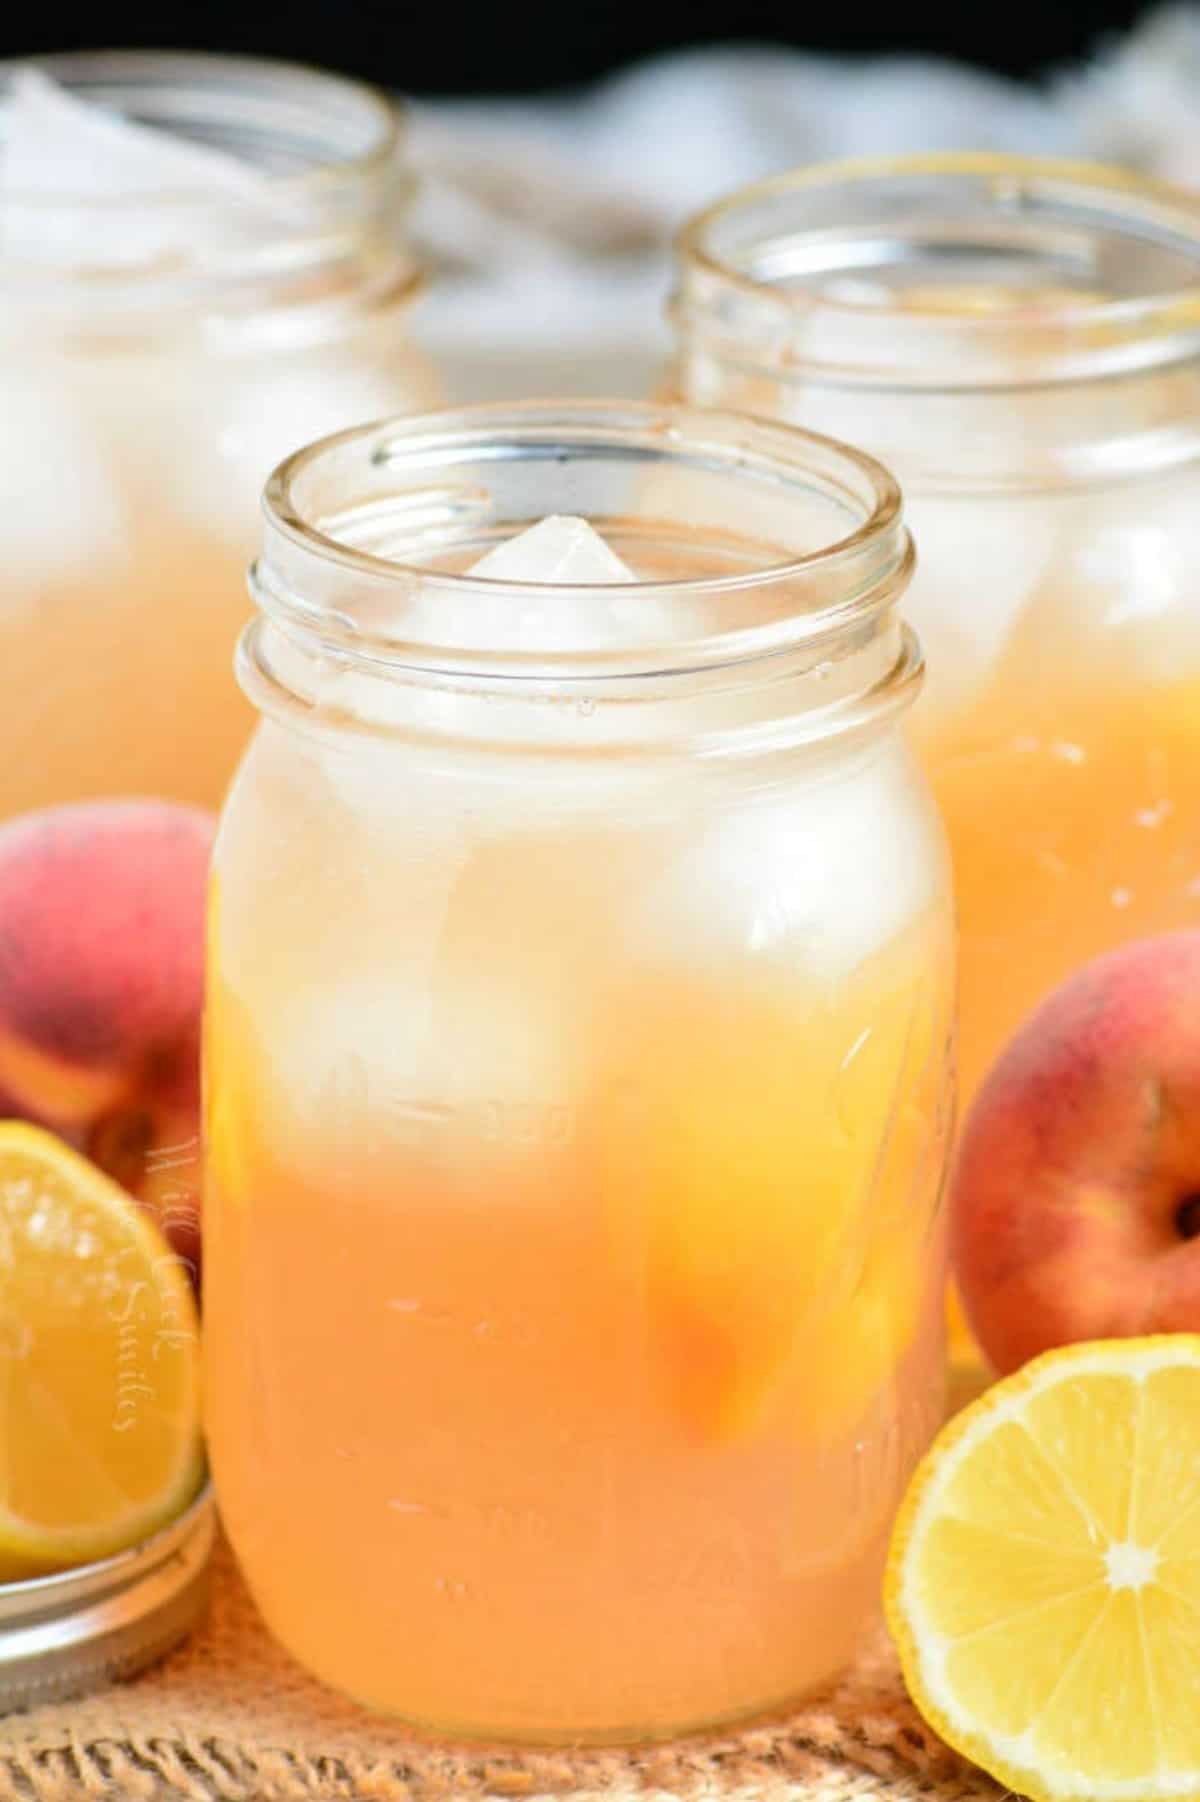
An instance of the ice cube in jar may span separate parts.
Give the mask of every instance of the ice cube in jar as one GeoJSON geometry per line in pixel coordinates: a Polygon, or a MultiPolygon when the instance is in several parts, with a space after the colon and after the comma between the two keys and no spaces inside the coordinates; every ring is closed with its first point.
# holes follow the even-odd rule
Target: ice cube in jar
{"type": "Polygon", "coordinates": [[[811,169],[729,197],[684,230],[677,302],[677,387],[690,401],[742,407],[860,442],[897,472],[919,557],[908,606],[929,660],[929,682],[910,727],[950,826],[962,931],[960,1066],[965,1103],[1018,1023],[1073,967],[1129,938],[1200,924],[1200,579],[1196,554],[1200,496],[1200,201],[1102,171],[1009,158],[919,157],[866,167],[811,169]]]}
{"type": "Polygon", "coordinates": [[[242,748],[251,721],[232,676],[233,645],[248,613],[244,576],[264,476],[279,458],[308,439],[374,416],[428,405],[437,396],[433,375],[408,340],[408,307],[416,275],[403,243],[397,115],[382,94],[318,72],[211,57],[130,52],[53,57],[0,72],[0,453],[6,512],[0,574],[0,650],[8,696],[1,736],[0,815],[95,794],[135,791],[215,805],[242,748]]]}

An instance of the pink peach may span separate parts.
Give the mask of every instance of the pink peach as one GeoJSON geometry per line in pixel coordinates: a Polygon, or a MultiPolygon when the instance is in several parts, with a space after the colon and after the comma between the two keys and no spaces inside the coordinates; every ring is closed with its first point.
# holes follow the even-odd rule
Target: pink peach
{"type": "Polygon", "coordinates": [[[200,810],[154,800],[80,803],[15,818],[0,827],[0,1110],[41,1123],[70,1140],[121,1182],[158,1218],[178,1252],[195,1264],[199,1249],[199,1038],[203,985],[205,889],[214,821],[200,810]]]}
{"type": "Polygon", "coordinates": [[[1004,1374],[1047,1348],[1087,1339],[1200,1329],[1200,932],[1184,932],[1131,943],[1086,965],[1045,1000],[1012,1040],[976,1099],[961,1142],[951,1199],[954,1265],[968,1317],[990,1361],[1004,1374]]]}

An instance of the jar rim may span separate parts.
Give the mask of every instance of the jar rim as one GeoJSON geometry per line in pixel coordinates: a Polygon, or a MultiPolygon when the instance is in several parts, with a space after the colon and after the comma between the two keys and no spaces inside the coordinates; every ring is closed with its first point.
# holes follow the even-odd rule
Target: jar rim
{"type": "MultiPolygon", "coordinates": [[[[831,438],[777,422],[691,406],[608,400],[531,400],[487,403],[352,428],[299,450],[277,467],[264,489],[265,548],[251,575],[252,592],[263,612],[341,650],[370,660],[452,675],[573,676],[665,674],[719,667],[835,634],[894,602],[910,580],[914,554],[902,521],[901,491],[889,471],[868,454],[831,438]],[[795,551],[747,570],[620,583],[529,583],[437,568],[411,557],[380,555],[347,539],[356,522],[351,510],[319,511],[303,491],[330,461],[395,471],[403,461],[435,473],[472,452],[485,467],[489,459],[621,455],[632,460],[639,444],[649,462],[702,458],[705,467],[835,498],[861,515],[852,529],[814,549],[795,551]],[[464,605],[531,592],[595,606],[619,599],[671,603],[730,596],[754,598],[784,591],[796,601],[784,617],[670,645],[648,671],[642,651],[528,648],[436,642],[370,628],[336,604],[336,591],[346,581],[377,598],[407,591],[464,605]]],[[[364,503],[360,517],[376,528],[387,499],[364,503]]]]}
{"type": "MultiPolygon", "coordinates": [[[[282,173],[262,172],[262,179],[275,192],[286,194],[289,189],[329,190],[370,181],[389,167],[401,146],[407,127],[407,112],[400,100],[367,82],[313,65],[284,58],[245,56],[208,51],[164,51],[148,49],[66,51],[0,59],[0,100],[7,84],[24,70],[38,70],[73,93],[78,87],[146,88],[190,81],[211,85],[217,77],[242,83],[248,94],[256,90],[260,100],[291,83],[361,112],[365,141],[361,150],[315,158],[307,166],[282,173]]],[[[190,210],[198,205],[194,193],[166,190],[148,194],[132,191],[109,197],[65,189],[33,194],[6,187],[0,194],[0,209],[13,204],[34,204],[42,208],[118,210],[127,207],[157,211],[190,210]]],[[[311,122],[333,123],[332,113],[315,105],[311,122]]]]}
{"type": "Polygon", "coordinates": [[[5,96],[23,73],[41,74],[130,122],[225,158],[209,182],[179,182],[150,193],[121,184],[118,192],[93,194],[20,185],[19,169],[0,189],[0,301],[47,331],[92,329],[96,322],[117,333],[199,310],[235,333],[283,304],[308,309],[319,332],[347,306],[373,311],[409,299],[419,284],[419,272],[404,240],[402,221],[415,184],[401,154],[406,118],[399,103],[369,84],[300,63],[206,52],[76,51],[0,62],[0,156],[3,152],[5,96]]]}
{"type": "MultiPolygon", "coordinates": [[[[874,379],[888,386],[993,386],[1076,379],[1179,360],[1200,350],[1200,197],[1121,168],[1068,159],[1040,158],[1000,152],[962,152],[851,159],[804,166],[740,187],[691,217],[676,235],[675,252],[683,274],[670,309],[690,325],[702,316],[704,331],[754,361],[761,344],[745,345],[745,330],[729,330],[717,316],[723,297],[752,308],[767,362],[814,368],[848,381],[874,379]],[[976,231],[997,220],[1034,219],[1115,234],[1173,250],[1190,267],[1187,278],[1116,297],[1082,293],[1054,301],[956,309],[944,306],[891,306],[838,290],[766,280],[715,242],[723,229],[757,209],[794,197],[798,203],[841,188],[865,196],[872,188],[897,190],[925,177],[948,195],[965,185],[976,231]],[[829,344],[786,343],[789,329],[817,319],[832,322],[829,344]],[[945,364],[947,350],[972,357],[968,370],[945,364]],[[1015,329],[1032,327],[1027,344],[1014,343],[1015,329]]],[[[818,237],[801,219],[790,226],[789,244],[818,237]]],[[[813,264],[825,273],[850,273],[855,264],[813,264]]],[[[848,239],[856,221],[846,218],[843,236],[848,239]]]]}

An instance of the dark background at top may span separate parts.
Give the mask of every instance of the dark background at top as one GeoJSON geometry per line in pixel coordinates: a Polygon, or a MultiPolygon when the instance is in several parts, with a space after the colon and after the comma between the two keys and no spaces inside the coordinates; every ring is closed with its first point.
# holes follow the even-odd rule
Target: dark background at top
{"type": "Polygon", "coordinates": [[[861,0],[807,7],[781,0],[504,0],[488,5],[447,5],[444,0],[329,0],[305,6],[302,0],[212,0],[204,5],[167,0],[104,0],[83,28],[78,14],[54,7],[0,6],[0,55],[19,56],[60,49],[126,46],[214,50],[283,56],[343,70],[416,94],[527,91],[588,81],[654,51],[725,40],[778,42],[809,50],[862,53],[931,52],[965,59],[1007,74],[1025,75],[1081,57],[1137,18],[1143,7],[1114,0],[1052,4],[1030,0],[941,0],[892,0],[887,7],[861,0]]]}

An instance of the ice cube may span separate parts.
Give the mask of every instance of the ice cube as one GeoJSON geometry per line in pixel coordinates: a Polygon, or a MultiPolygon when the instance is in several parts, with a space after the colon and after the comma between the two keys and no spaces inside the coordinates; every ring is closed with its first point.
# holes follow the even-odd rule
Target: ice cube
{"type": "Polygon", "coordinates": [[[918,633],[926,659],[927,682],[914,717],[918,738],[942,730],[962,718],[995,673],[1028,609],[1051,577],[1062,536],[1054,497],[913,493],[906,498],[906,513],[917,551],[917,570],[900,609],[918,633]]]}
{"type": "Polygon", "coordinates": [[[818,984],[840,980],[931,905],[945,876],[943,839],[936,813],[902,743],[898,740],[847,761],[836,748],[808,782],[791,785],[785,794],[769,790],[714,820],[695,845],[671,865],[664,879],[647,887],[630,939],[659,957],[696,964],[701,970],[734,968],[749,956],[761,964],[777,963],[783,980],[802,968],[818,984]]]}
{"type": "Polygon", "coordinates": [[[13,609],[34,608],[45,586],[67,576],[101,582],[120,556],[128,524],[128,498],[121,493],[121,474],[112,448],[87,412],[70,357],[31,357],[26,346],[0,358],[0,385],[5,399],[0,414],[0,493],[4,498],[4,558],[0,581],[0,612],[11,618],[13,609]]]}
{"type": "Polygon", "coordinates": [[[176,247],[200,256],[207,241],[241,236],[248,243],[283,206],[295,208],[294,196],[283,200],[271,181],[239,159],[141,124],[71,94],[36,67],[18,70],[7,85],[0,142],[0,202],[0,246],[7,256],[113,267],[144,262],[176,247]],[[103,203],[123,199],[138,203],[114,207],[103,203]],[[170,199],[178,205],[154,205],[170,199]]]}
{"type": "Polygon", "coordinates": [[[1035,605],[1026,611],[1010,646],[1011,674],[1024,673],[1026,689],[1040,686],[1064,697],[1085,690],[1093,696],[1116,695],[1134,683],[1154,687],[1195,680],[1200,667],[1200,610],[1196,603],[1196,570],[1200,563],[1200,520],[1190,471],[1153,482],[1129,483],[1098,498],[1085,492],[1071,497],[1052,579],[1044,584],[1035,605]]]}
{"type": "Polygon", "coordinates": [[[638,579],[587,521],[579,516],[551,515],[492,549],[471,567],[470,573],[492,579],[524,583],[571,585],[627,583],[638,579]]]}
{"type": "MultiPolygon", "coordinates": [[[[921,636],[930,674],[919,706],[918,732],[934,731],[968,707],[990,676],[1024,610],[1051,571],[1061,533],[1055,494],[988,492],[988,467],[1016,460],[1027,446],[1031,470],[1039,469],[1038,421],[1017,398],[1009,407],[989,406],[983,429],[978,395],[968,391],[942,398],[933,419],[939,445],[957,444],[964,478],[980,473],[957,493],[925,480],[922,442],[900,400],[847,384],[796,381],[781,392],[777,382],[747,380],[730,393],[722,369],[697,368],[694,399],[779,418],[864,448],[894,470],[903,489],[905,517],[917,549],[917,571],[900,608],[921,636]]],[[[829,314],[830,330],[845,330],[847,319],[837,312],[829,314]]],[[[831,351],[815,342],[803,348],[815,356],[831,351]]],[[[810,327],[818,332],[824,316],[818,308],[810,327]]],[[[767,536],[778,535],[766,518],[767,536]]]]}
{"type": "MultiPolygon", "coordinates": [[[[415,659],[435,666],[446,648],[463,668],[498,651],[550,657],[601,651],[643,653],[648,661],[695,630],[696,622],[676,598],[648,595],[639,580],[583,518],[552,515],[492,549],[464,573],[493,580],[496,587],[456,593],[450,588],[406,594],[399,615],[376,622],[417,647],[415,659]],[[570,592],[575,585],[596,590],[591,594],[570,592]]],[[[627,728],[616,713],[604,714],[587,686],[568,677],[552,697],[538,684],[509,683],[503,706],[492,706],[484,720],[478,693],[430,683],[396,687],[389,698],[385,685],[330,666],[312,700],[333,711],[364,712],[366,717],[467,742],[482,738],[532,743],[551,734],[567,745],[574,730],[590,744],[627,728]],[[560,704],[551,712],[548,698],[560,704]]],[[[405,807],[405,796],[367,772],[366,758],[331,752],[323,762],[328,783],[351,809],[375,812],[405,807]]],[[[491,802],[494,811],[509,804],[515,820],[528,811],[529,799],[503,785],[491,802]]],[[[579,771],[574,784],[581,791],[589,778],[579,771]]]]}
{"type": "Polygon", "coordinates": [[[165,495],[171,512],[240,546],[247,560],[256,544],[261,491],[275,466],[299,447],[365,421],[436,405],[439,397],[432,372],[419,357],[397,353],[380,362],[364,355],[358,345],[314,347],[301,355],[290,347],[272,356],[261,351],[222,356],[209,345],[203,355],[163,357],[138,391],[139,421],[145,424],[145,444],[156,465],[145,472],[148,485],[165,495]]]}
{"type": "Polygon", "coordinates": [[[483,601],[476,595],[465,601],[460,613],[443,598],[413,610],[412,623],[419,635],[429,631],[434,639],[489,650],[568,652],[622,644],[643,625],[640,600],[622,603],[614,599],[592,602],[554,592],[562,587],[633,584],[637,579],[586,520],[576,516],[552,515],[494,547],[465,573],[511,584],[516,593],[500,591],[483,601]]]}
{"type": "MultiPolygon", "coordinates": [[[[484,845],[444,829],[440,844],[422,831],[420,859],[402,855],[412,836],[388,838],[386,857],[380,857],[380,830],[371,851],[371,891],[356,895],[354,945],[336,947],[337,962],[319,986],[300,980],[304,954],[290,948],[283,970],[244,970],[248,1006],[272,1048],[271,1079],[259,1100],[259,1126],[282,1158],[321,1159],[320,1141],[340,1141],[347,1161],[425,1152],[443,1166],[523,1156],[537,1144],[562,1142],[576,1088],[579,1048],[578,1007],[588,979],[587,934],[593,917],[579,907],[562,871],[573,863],[569,848],[562,849],[548,886],[529,880],[520,839],[484,845]]],[[[316,874],[316,896],[336,887],[316,874]]]]}

